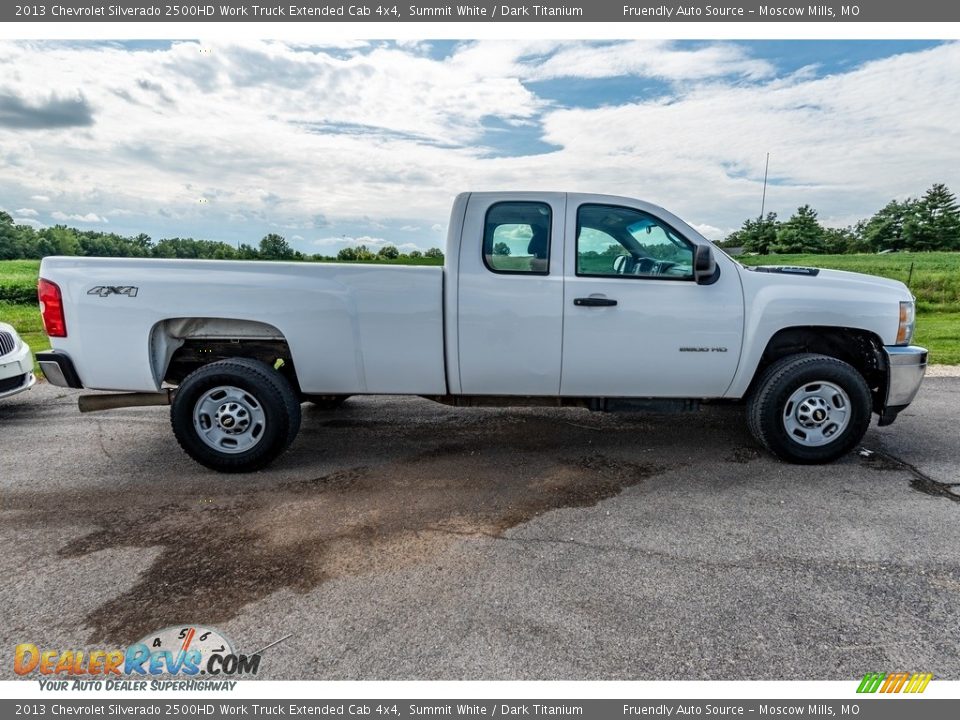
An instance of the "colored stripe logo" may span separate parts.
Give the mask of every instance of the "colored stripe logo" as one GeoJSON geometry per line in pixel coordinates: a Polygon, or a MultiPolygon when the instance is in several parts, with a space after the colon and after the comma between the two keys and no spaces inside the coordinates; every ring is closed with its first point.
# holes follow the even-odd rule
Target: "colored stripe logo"
{"type": "Polygon", "coordinates": [[[885,694],[898,693],[909,693],[914,694],[923,693],[932,678],[932,673],[913,673],[899,672],[897,673],[867,673],[857,689],[856,693],[881,693],[885,694]]]}

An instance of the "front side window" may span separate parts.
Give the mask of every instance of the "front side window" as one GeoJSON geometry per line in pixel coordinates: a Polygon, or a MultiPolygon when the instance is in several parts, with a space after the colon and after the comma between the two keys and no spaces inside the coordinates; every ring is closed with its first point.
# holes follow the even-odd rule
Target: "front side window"
{"type": "Polygon", "coordinates": [[[549,205],[536,202],[503,202],[492,205],[486,213],[482,251],[485,264],[493,272],[504,273],[548,274],[551,224],[551,210],[549,205]]]}
{"type": "Polygon", "coordinates": [[[620,276],[686,280],[693,279],[693,246],[669,227],[650,214],[624,207],[601,205],[582,205],[578,211],[577,234],[577,274],[591,276],[620,276]]]}

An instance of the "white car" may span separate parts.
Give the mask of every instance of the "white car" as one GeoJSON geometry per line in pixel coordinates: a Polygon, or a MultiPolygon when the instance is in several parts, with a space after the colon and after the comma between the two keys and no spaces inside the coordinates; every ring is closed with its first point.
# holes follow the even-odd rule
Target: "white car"
{"type": "Polygon", "coordinates": [[[9,324],[0,322],[0,399],[28,389],[33,386],[36,380],[33,371],[33,358],[30,348],[19,336],[13,327],[9,324]]]}

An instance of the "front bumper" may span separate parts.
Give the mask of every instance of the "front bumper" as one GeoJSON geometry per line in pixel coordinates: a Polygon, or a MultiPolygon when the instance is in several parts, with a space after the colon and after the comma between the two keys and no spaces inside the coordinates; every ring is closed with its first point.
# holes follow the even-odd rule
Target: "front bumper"
{"type": "Polygon", "coordinates": [[[33,363],[32,354],[29,347],[21,341],[19,346],[15,351],[0,358],[0,399],[27,390],[35,384],[36,379],[33,373],[33,363]]]}
{"type": "Polygon", "coordinates": [[[897,415],[913,401],[919,389],[926,371],[928,353],[926,349],[918,346],[884,346],[887,363],[887,384],[884,408],[880,416],[879,426],[889,425],[896,419],[897,415]]]}

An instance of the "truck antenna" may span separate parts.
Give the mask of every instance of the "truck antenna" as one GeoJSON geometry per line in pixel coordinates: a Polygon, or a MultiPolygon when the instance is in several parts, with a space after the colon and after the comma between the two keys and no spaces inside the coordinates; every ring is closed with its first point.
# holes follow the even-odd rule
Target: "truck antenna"
{"type": "Polygon", "coordinates": [[[765,205],[765,200],[768,176],[770,153],[766,152],[766,159],[764,176],[761,209],[759,219],[762,223],[764,217],[765,205]]]}

